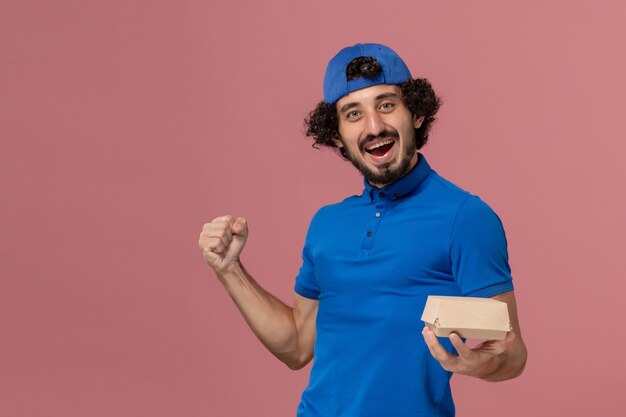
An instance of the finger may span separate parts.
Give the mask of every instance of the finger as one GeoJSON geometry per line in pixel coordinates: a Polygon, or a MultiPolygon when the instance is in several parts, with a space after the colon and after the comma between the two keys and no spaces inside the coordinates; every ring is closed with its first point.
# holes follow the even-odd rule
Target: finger
{"type": "Polygon", "coordinates": [[[221,235],[215,237],[219,237],[222,238],[222,239],[226,246],[227,245],[232,241],[233,233],[230,228],[225,228],[225,229],[220,232],[222,232],[221,235]]]}
{"type": "Polygon", "coordinates": [[[226,248],[226,246],[222,240],[222,239],[214,237],[207,237],[201,244],[201,249],[205,252],[212,252],[218,254],[222,253],[226,248]]]}
{"type": "Polygon", "coordinates": [[[472,350],[479,350],[483,348],[484,345],[485,347],[485,343],[484,341],[480,343],[473,347],[472,350]]]}
{"type": "Polygon", "coordinates": [[[448,352],[443,347],[432,330],[425,326],[422,332],[425,341],[430,351],[431,355],[443,365],[449,363],[453,356],[448,352]]]}
{"type": "Polygon", "coordinates": [[[232,232],[237,235],[240,236],[247,236],[248,232],[247,220],[243,217],[238,217],[235,221],[232,227],[232,232]]]}
{"type": "Polygon", "coordinates": [[[206,247],[209,241],[215,243],[215,239],[220,239],[224,248],[228,246],[232,240],[232,234],[229,230],[225,230],[221,227],[217,227],[201,232],[200,236],[199,243],[201,247],[206,247]]]}
{"type": "Polygon", "coordinates": [[[448,336],[452,344],[461,358],[465,360],[471,359],[476,353],[471,350],[462,340],[456,333],[452,333],[448,336]]]}
{"type": "Polygon", "coordinates": [[[220,236],[226,232],[229,237],[232,233],[231,230],[231,226],[227,220],[214,220],[214,221],[204,224],[202,228],[202,233],[206,234],[212,237],[220,236]]]}
{"type": "Polygon", "coordinates": [[[509,343],[515,340],[516,336],[515,332],[512,330],[508,332],[504,340],[507,343],[509,343]]]}
{"type": "Polygon", "coordinates": [[[204,226],[202,233],[203,233],[210,237],[225,237],[225,244],[228,244],[232,238],[232,224],[227,221],[229,220],[223,220],[209,223],[204,226]]]}
{"type": "Polygon", "coordinates": [[[213,223],[224,223],[228,224],[232,226],[235,220],[233,216],[231,215],[223,215],[225,216],[220,216],[215,218],[210,222],[213,223]]]}
{"type": "Polygon", "coordinates": [[[203,251],[203,256],[206,261],[211,265],[217,263],[221,259],[221,255],[207,249],[203,251]]]}
{"type": "Polygon", "coordinates": [[[499,354],[506,351],[508,345],[515,340],[516,336],[513,331],[509,331],[503,340],[496,340],[486,341],[485,343],[488,347],[491,352],[495,354],[499,354]]]}

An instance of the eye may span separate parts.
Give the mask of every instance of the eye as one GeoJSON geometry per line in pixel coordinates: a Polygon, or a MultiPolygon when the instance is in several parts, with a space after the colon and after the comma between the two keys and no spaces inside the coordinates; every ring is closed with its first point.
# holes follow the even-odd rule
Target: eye
{"type": "Polygon", "coordinates": [[[390,102],[383,102],[379,107],[380,109],[384,111],[388,111],[392,110],[395,106],[394,103],[390,102]]]}
{"type": "Polygon", "coordinates": [[[351,111],[350,110],[347,114],[346,112],[346,119],[351,120],[355,120],[359,118],[360,114],[360,112],[355,110],[351,111]]]}

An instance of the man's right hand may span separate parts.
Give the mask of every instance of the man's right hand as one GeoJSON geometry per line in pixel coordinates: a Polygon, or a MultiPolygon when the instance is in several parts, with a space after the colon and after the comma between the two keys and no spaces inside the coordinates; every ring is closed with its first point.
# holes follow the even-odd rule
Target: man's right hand
{"type": "Polygon", "coordinates": [[[216,218],[209,223],[204,224],[199,240],[199,246],[207,263],[211,266],[218,275],[227,271],[232,267],[239,263],[239,257],[245,245],[247,239],[248,231],[246,219],[242,217],[235,218],[232,216],[228,215],[216,218]]]}

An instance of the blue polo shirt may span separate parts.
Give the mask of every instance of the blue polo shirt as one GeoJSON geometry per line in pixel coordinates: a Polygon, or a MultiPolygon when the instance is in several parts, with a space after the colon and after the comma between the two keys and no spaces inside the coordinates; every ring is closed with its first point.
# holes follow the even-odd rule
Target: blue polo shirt
{"type": "MultiPolygon", "coordinates": [[[[366,182],[363,194],[320,209],[311,220],[303,251],[303,263],[295,284],[295,291],[305,297],[319,300],[313,365],[308,386],[303,393],[297,416],[302,417],[454,416],[454,409],[449,382],[451,376],[430,354],[421,334],[423,323],[419,321],[428,295],[490,297],[513,289],[508,258],[506,237],[500,220],[493,210],[481,200],[444,179],[431,168],[421,153],[417,165],[405,177],[382,189],[376,189],[366,182]]],[[[439,341],[449,350],[454,351],[447,338],[439,341]]]]}

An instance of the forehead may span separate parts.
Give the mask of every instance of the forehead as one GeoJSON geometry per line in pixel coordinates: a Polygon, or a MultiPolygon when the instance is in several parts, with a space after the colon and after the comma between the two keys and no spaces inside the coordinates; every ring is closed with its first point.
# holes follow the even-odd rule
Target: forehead
{"type": "Polygon", "coordinates": [[[336,102],[336,108],[339,109],[347,105],[360,105],[366,104],[369,102],[374,102],[384,95],[387,96],[391,93],[396,94],[400,99],[401,95],[401,90],[398,85],[381,84],[357,90],[354,91],[343,97],[336,102]]]}

